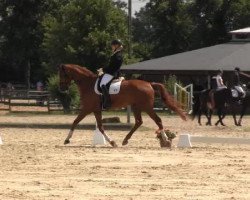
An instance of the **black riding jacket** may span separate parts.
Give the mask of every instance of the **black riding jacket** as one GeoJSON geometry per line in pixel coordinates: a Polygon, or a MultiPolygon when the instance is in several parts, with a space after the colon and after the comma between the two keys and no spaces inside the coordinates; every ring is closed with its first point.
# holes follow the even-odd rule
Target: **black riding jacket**
{"type": "Polygon", "coordinates": [[[240,85],[241,84],[240,81],[240,77],[239,72],[234,72],[233,81],[234,86],[240,85]]]}
{"type": "Polygon", "coordinates": [[[108,66],[103,68],[104,73],[107,73],[114,76],[118,76],[119,74],[119,72],[123,62],[123,59],[122,50],[120,50],[116,52],[110,57],[109,65],[108,66]]]}

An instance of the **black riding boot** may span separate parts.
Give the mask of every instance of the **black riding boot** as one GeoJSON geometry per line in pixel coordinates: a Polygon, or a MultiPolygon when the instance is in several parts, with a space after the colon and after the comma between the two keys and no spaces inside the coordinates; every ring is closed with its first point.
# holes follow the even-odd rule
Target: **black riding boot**
{"type": "Polygon", "coordinates": [[[104,97],[103,102],[103,108],[105,109],[109,109],[107,108],[111,107],[111,100],[108,89],[107,88],[104,84],[101,88],[102,89],[103,99],[104,97]]]}

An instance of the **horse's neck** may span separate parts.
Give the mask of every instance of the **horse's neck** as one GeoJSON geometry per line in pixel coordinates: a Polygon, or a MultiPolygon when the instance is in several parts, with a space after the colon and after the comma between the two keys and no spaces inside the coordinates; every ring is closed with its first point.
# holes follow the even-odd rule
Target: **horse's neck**
{"type": "Polygon", "coordinates": [[[80,93],[86,93],[86,92],[91,90],[91,88],[94,92],[94,86],[97,79],[97,77],[90,77],[86,78],[87,77],[83,78],[80,80],[75,80],[75,82],[78,87],[80,91],[80,93]]]}

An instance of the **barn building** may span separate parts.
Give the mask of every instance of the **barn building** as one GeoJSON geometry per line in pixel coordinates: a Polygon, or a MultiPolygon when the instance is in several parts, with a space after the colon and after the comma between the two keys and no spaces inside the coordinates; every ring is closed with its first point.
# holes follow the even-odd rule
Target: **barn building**
{"type": "MultiPolygon", "coordinates": [[[[222,69],[224,72],[224,78],[225,82],[229,87],[231,82],[232,78],[233,71],[235,67],[239,67],[243,71],[250,74],[250,27],[242,29],[229,32],[233,38],[230,42],[213,46],[190,51],[168,56],[123,66],[121,71],[126,74],[128,77],[134,74],[141,75],[142,78],[149,81],[162,81],[170,75],[176,75],[181,82],[185,84],[195,83],[206,87],[209,85],[211,77],[218,69],[222,69]]],[[[243,82],[249,82],[250,80],[242,78],[243,82]]]]}

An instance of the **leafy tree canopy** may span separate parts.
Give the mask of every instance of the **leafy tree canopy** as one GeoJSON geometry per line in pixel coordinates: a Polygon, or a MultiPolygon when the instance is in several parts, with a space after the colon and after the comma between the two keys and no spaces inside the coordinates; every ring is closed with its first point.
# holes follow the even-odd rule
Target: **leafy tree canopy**
{"type": "Polygon", "coordinates": [[[47,60],[46,65],[50,67],[55,66],[59,63],[74,63],[83,65],[93,70],[107,64],[108,58],[108,52],[110,52],[110,41],[115,38],[119,38],[125,41],[127,32],[126,21],[126,15],[122,10],[115,6],[111,0],[72,0],[67,3],[59,7],[57,15],[48,14],[45,18],[43,24],[45,31],[43,46],[47,56],[47,60]]]}

